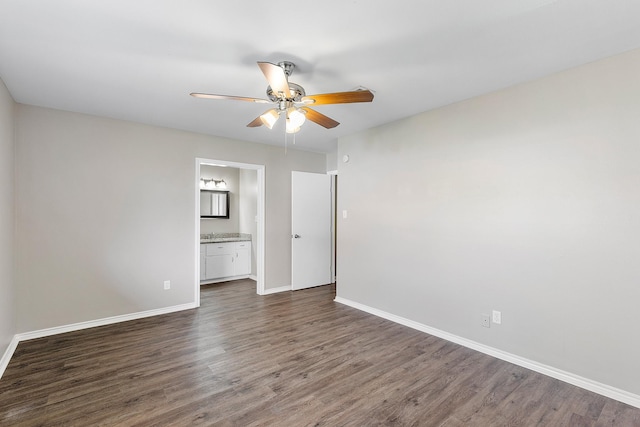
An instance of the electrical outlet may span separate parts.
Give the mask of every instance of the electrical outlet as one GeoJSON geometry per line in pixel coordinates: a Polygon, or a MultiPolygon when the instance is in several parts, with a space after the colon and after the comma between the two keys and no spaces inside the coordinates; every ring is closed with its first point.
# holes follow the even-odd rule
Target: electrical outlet
{"type": "Polygon", "coordinates": [[[170,280],[165,280],[164,283],[164,290],[168,290],[172,287],[171,286],[170,280]]]}
{"type": "Polygon", "coordinates": [[[481,316],[481,320],[482,320],[481,324],[483,327],[490,328],[491,323],[491,319],[490,315],[486,314],[482,314],[481,316]]]}
{"type": "Polygon", "coordinates": [[[492,313],[492,322],[496,324],[501,324],[501,312],[496,310],[493,310],[492,313]]]}

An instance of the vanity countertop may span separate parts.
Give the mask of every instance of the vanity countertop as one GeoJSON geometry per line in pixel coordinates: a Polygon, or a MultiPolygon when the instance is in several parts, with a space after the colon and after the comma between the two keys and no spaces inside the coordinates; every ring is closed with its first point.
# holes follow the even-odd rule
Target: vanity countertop
{"type": "Polygon", "coordinates": [[[213,243],[231,242],[244,241],[251,241],[251,234],[245,233],[213,233],[209,234],[201,234],[200,239],[200,244],[213,243]]]}

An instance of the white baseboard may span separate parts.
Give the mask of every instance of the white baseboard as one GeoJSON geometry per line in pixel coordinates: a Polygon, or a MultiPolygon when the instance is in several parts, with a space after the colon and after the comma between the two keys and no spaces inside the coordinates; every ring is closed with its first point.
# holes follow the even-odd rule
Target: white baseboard
{"type": "Polygon", "coordinates": [[[194,302],[185,304],[140,312],[89,321],[66,325],[23,333],[16,334],[13,338],[4,354],[0,360],[0,378],[2,377],[19,343],[19,342],[53,335],[106,325],[170,313],[194,308],[198,308],[194,302]]]}
{"type": "Polygon", "coordinates": [[[128,321],[148,317],[160,315],[189,309],[196,308],[195,302],[185,304],[150,310],[100,319],[38,330],[30,332],[22,333],[16,335],[19,341],[24,341],[74,331],[128,321]]]}
{"type": "Polygon", "coordinates": [[[265,289],[263,293],[260,295],[266,295],[278,293],[283,292],[291,291],[291,287],[289,286],[283,286],[281,287],[265,289]]]}
{"type": "Polygon", "coordinates": [[[615,400],[640,408],[640,396],[608,385],[604,384],[543,364],[458,336],[411,320],[340,297],[336,297],[334,301],[394,322],[429,334],[497,358],[534,371],[615,400]]]}
{"type": "Polygon", "coordinates": [[[258,281],[257,276],[258,275],[249,275],[249,279],[253,280],[257,282],[258,281]]]}
{"type": "Polygon", "coordinates": [[[15,351],[19,342],[17,336],[14,336],[10,342],[0,361],[0,378],[1,378],[9,363],[11,358],[15,351]]]}
{"type": "Polygon", "coordinates": [[[205,285],[218,283],[231,281],[250,278],[252,277],[248,275],[243,275],[241,276],[233,276],[216,279],[212,279],[200,281],[200,286],[205,285]]]}

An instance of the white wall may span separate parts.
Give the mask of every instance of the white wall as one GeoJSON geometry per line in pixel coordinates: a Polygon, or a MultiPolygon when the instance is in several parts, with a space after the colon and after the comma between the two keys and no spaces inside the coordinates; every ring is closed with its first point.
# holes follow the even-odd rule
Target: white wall
{"type": "Polygon", "coordinates": [[[15,208],[14,197],[14,102],[1,79],[0,81],[0,358],[4,354],[16,331],[14,305],[15,307],[14,292],[15,287],[14,276],[14,229],[15,221],[14,212],[15,208]]]}
{"type": "Polygon", "coordinates": [[[348,210],[348,219],[339,219],[338,254],[338,296],[498,349],[639,395],[640,391],[640,309],[640,78],[640,49],[522,85],[412,117],[339,140],[338,159],[348,153],[350,162],[339,162],[339,210],[348,210]],[[503,323],[487,329],[480,326],[481,315],[494,309],[502,311],[503,323]]]}
{"type": "Polygon", "coordinates": [[[265,285],[266,289],[290,285],[290,170],[325,172],[325,155],[292,150],[285,155],[283,148],[238,141],[25,105],[17,105],[17,301],[17,331],[24,332],[192,302],[197,279],[195,269],[195,158],[206,158],[265,165],[266,185],[266,238],[265,285]],[[171,280],[172,290],[163,291],[163,280],[171,280]]]}
{"type": "Polygon", "coordinates": [[[251,265],[251,274],[255,276],[257,274],[256,263],[256,252],[257,224],[256,220],[257,216],[257,204],[258,196],[257,191],[258,187],[257,176],[257,171],[248,169],[240,169],[239,174],[240,185],[239,210],[239,232],[244,233],[251,234],[252,238],[251,265]]]}
{"type": "Polygon", "coordinates": [[[326,158],[326,170],[329,171],[334,171],[338,169],[338,167],[337,162],[338,164],[337,155],[337,146],[336,149],[331,151],[332,152],[327,153],[326,158]]]}
{"type": "Polygon", "coordinates": [[[214,179],[218,180],[223,179],[227,185],[226,191],[229,191],[229,218],[206,218],[200,220],[200,234],[217,233],[238,233],[239,227],[239,206],[241,195],[239,172],[238,168],[211,166],[202,164],[200,177],[207,179],[214,179]]]}

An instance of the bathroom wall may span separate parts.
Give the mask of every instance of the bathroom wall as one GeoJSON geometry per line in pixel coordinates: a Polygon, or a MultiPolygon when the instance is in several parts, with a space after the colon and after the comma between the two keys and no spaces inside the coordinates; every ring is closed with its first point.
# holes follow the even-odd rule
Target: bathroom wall
{"type": "Polygon", "coordinates": [[[239,169],[235,168],[204,165],[201,166],[201,178],[209,179],[224,180],[227,185],[226,191],[229,191],[230,200],[229,205],[229,218],[205,218],[200,220],[201,234],[218,233],[237,233],[239,230],[239,210],[240,192],[239,169]]]}

